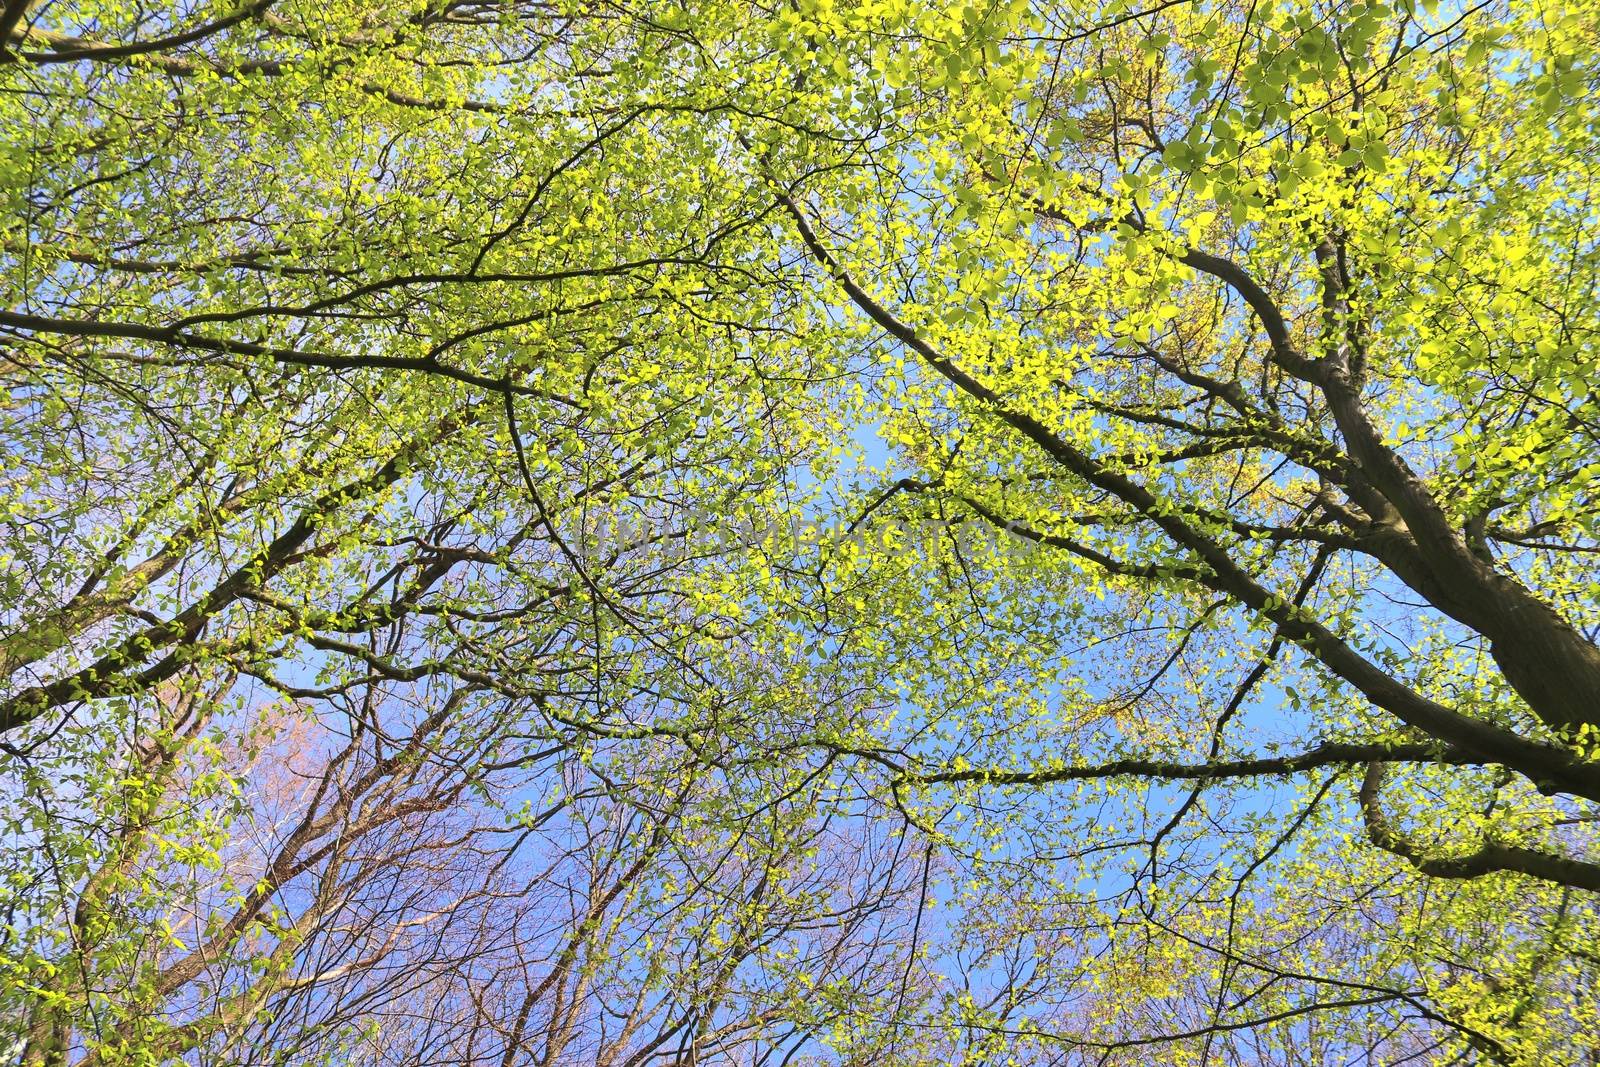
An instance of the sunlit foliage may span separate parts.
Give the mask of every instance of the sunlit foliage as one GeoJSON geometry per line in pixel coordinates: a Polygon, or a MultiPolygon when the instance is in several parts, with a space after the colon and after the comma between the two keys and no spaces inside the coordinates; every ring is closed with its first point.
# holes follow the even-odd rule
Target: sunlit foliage
{"type": "Polygon", "coordinates": [[[8,1],[0,13],[0,379],[0,1064],[467,1063],[1581,1064],[1598,1057],[1600,717],[1600,282],[1600,9],[1591,4],[1348,2],[606,4],[505,0],[8,1]]]}

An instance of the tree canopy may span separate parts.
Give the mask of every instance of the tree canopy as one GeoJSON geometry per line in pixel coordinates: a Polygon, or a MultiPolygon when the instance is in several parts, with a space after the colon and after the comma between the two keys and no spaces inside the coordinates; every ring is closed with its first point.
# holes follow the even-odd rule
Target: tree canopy
{"type": "Polygon", "coordinates": [[[0,1064],[123,1067],[163,1064],[1574,1064],[1600,1061],[1600,154],[1600,5],[1499,0],[957,0],[578,2],[571,0],[6,0],[0,11],[0,666],[0,1064]]]}

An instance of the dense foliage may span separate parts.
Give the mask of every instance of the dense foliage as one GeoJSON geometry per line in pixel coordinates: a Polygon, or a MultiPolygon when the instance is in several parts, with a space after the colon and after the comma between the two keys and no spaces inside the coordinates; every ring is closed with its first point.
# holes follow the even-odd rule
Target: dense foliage
{"type": "Polygon", "coordinates": [[[0,14],[0,440],[0,1064],[572,1063],[1571,1064],[1600,1062],[1600,395],[1600,7],[1589,3],[1238,0],[628,4],[519,0],[7,0],[0,14]]]}

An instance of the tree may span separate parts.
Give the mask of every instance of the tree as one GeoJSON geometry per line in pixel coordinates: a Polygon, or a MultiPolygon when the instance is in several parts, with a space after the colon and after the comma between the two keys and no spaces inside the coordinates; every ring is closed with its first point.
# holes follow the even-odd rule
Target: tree
{"type": "Polygon", "coordinates": [[[794,490],[790,469],[818,438],[827,389],[804,342],[769,324],[770,295],[741,196],[710,202],[689,173],[652,175],[641,162],[658,150],[696,156],[699,132],[667,102],[616,109],[669,60],[671,39],[635,22],[569,21],[538,8],[503,26],[484,8],[376,7],[103,12],[39,4],[14,23],[6,128],[6,449],[6,694],[6,1048],[27,1063],[263,1062],[365,1055],[396,1062],[628,1058],[654,1047],[712,1050],[772,1036],[750,1018],[795,999],[769,952],[865,967],[875,950],[853,913],[891,908],[904,875],[848,893],[827,887],[834,830],[817,822],[811,771],[788,764],[719,784],[716,747],[772,728],[774,700],[741,640],[740,601],[727,576],[781,530],[737,519],[794,490]],[[579,93],[588,62],[616,64],[618,82],[579,93]],[[531,47],[509,84],[496,54],[531,47]],[[457,100],[467,86],[503,100],[457,100]]]}
{"type": "MultiPolygon", "coordinates": [[[[1029,581],[1076,645],[1077,700],[1050,693],[1054,724],[953,720],[948,738],[883,737],[873,747],[898,785],[932,787],[926,804],[988,806],[1019,791],[1089,781],[1186,785],[1167,801],[1136,797],[1128,840],[1074,823],[1050,845],[1082,857],[1101,847],[1131,850],[1130,882],[1100,921],[1112,976],[1162,958],[1157,1019],[1127,985],[1115,988],[1110,1021],[1040,1043],[1087,1050],[1170,1048],[1182,1063],[1257,1027],[1303,1048],[1306,1013],[1353,1016],[1362,1031],[1411,1015],[1452,1049],[1507,1062],[1574,1058],[1589,1029],[1592,945],[1568,925],[1600,883],[1588,826],[1598,786],[1590,741],[1600,707],[1596,649],[1593,168],[1594,10],[1365,4],[960,8],[907,14],[887,29],[896,49],[854,34],[889,86],[857,110],[878,140],[803,162],[771,157],[773,186],[824,287],[887,341],[878,420],[901,446],[869,509],[976,522],[1039,550],[1027,564],[965,564],[942,598],[1015,627],[1016,581],[1029,581]],[[1368,945],[1330,949],[1325,905],[1407,882],[1446,899],[1398,900],[1360,925],[1368,945]],[[1299,775],[1307,798],[1281,826],[1259,818],[1266,782],[1299,775]],[[1375,959],[1374,922],[1393,929],[1405,963],[1375,959]],[[1466,934],[1497,908],[1504,925],[1466,934]]],[[[862,19],[818,6],[795,22],[806,84],[842,94],[853,70],[831,38],[862,19]]],[[[1040,908],[1071,903],[1049,861],[1037,880],[1040,908]]],[[[919,605],[907,610],[917,629],[939,630],[919,605]]]]}
{"type": "MultiPolygon", "coordinates": [[[[709,1055],[794,1037],[799,966],[883,968],[918,882],[905,871],[876,876],[896,845],[879,832],[841,834],[816,820],[817,796],[803,789],[778,796],[759,819],[725,814],[736,791],[714,771],[665,749],[604,757],[599,771],[558,746],[512,760],[491,757],[510,725],[504,704],[468,687],[365,687],[348,737],[330,728],[327,709],[272,707],[233,724],[243,743],[211,738],[216,693],[162,693],[166,727],[92,797],[63,797],[38,784],[15,802],[50,805],[30,848],[8,850],[12,879],[7,1006],[22,1026],[21,1063],[278,1062],[635,1062],[661,1048],[709,1055]],[[67,923],[43,921],[59,908],[67,923]]],[[[802,1013],[818,1026],[843,1009],[824,1005],[802,1013]]]]}
{"type": "Polygon", "coordinates": [[[277,3],[234,6],[7,4],[4,72],[6,563],[3,703],[10,852],[6,994],[25,1061],[338,1059],[356,1045],[393,1062],[833,1058],[842,1062],[1574,1062],[1594,1053],[1596,725],[1600,726],[1593,193],[1596,10],[1399,2],[908,5],[277,3]],[[510,890],[522,830],[541,833],[565,883],[510,890]]]}

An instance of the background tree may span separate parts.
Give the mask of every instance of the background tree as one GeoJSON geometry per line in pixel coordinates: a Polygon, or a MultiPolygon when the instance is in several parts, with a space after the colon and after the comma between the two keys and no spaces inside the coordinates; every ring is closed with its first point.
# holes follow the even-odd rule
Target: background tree
{"type": "MultiPolygon", "coordinates": [[[[811,766],[727,760],[745,740],[783,731],[793,678],[748,645],[736,572],[797,536],[788,525],[753,520],[807,493],[795,472],[824,437],[829,390],[760,240],[763,205],[649,161],[706,156],[697,113],[738,104],[672,74],[680,38],[643,20],[478,6],[256,6],[228,11],[37,4],[8,24],[5,275],[5,595],[6,1051],[28,1063],[312,1061],[631,1062],[798,1041],[849,1009],[852,986],[792,1021],[797,962],[870,980],[898,944],[894,913],[913,878],[886,861],[895,844],[883,828],[815,814],[825,787],[811,766]]],[[[815,716],[838,699],[810,691],[815,716]]]]}

